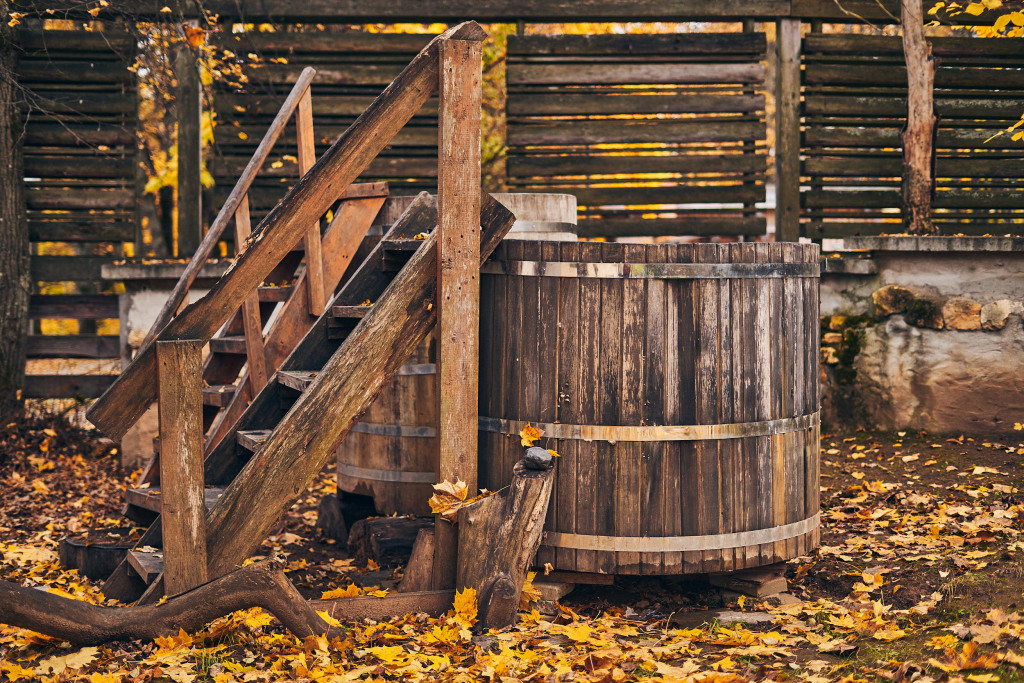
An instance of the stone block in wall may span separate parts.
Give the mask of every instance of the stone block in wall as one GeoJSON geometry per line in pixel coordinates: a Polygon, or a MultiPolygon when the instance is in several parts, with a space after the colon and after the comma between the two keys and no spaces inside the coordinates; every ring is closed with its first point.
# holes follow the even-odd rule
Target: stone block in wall
{"type": "Polygon", "coordinates": [[[871,296],[878,316],[883,317],[907,311],[917,296],[911,289],[897,285],[888,285],[875,291],[871,296]]]}
{"type": "Polygon", "coordinates": [[[980,322],[982,329],[993,331],[1002,329],[1006,326],[1008,319],[1014,308],[1012,302],[1006,298],[986,304],[980,308],[980,322]]]}
{"type": "Polygon", "coordinates": [[[918,297],[911,302],[904,314],[906,322],[916,327],[940,330],[944,328],[943,309],[942,301],[926,297],[918,297]]]}
{"type": "Polygon", "coordinates": [[[945,328],[955,330],[981,330],[981,313],[982,307],[980,303],[965,297],[954,297],[947,300],[943,306],[942,313],[945,328]]]}

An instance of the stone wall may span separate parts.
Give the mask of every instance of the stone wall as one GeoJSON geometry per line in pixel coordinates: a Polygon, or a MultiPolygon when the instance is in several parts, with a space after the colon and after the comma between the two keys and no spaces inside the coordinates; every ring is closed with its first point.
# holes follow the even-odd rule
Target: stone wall
{"type": "Polygon", "coordinates": [[[1008,433],[1024,419],[1024,240],[995,238],[859,238],[846,241],[844,247],[865,251],[843,253],[843,260],[866,261],[871,265],[824,273],[821,282],[823,417],[826,423],[847,423],[887,429],[918,429],[936,433],[1008,433]]]}

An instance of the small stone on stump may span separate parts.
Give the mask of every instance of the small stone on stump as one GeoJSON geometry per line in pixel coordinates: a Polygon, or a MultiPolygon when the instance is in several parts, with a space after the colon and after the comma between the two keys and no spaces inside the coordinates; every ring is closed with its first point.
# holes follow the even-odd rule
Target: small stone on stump
{"type": "Polygon", "coordinates": [[[543,448],[537,447],[531,447],[526,452],[522,460],[526,468],[534,470],[545,470],[550,469],[553,465],[553,457],[549,451],[543,448]]]}

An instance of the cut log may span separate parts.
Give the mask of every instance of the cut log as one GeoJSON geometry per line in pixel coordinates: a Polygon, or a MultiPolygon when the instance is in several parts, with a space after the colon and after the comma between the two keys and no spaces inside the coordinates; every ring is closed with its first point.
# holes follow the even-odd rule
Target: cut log
{"type": "Polygon", "coordinates": [[[502,628],[514,623],[520,594],[529,568],[540,545],[544,523],[553,488],[554,468],[531,469],[521,460],[514,468],[513,480],[506,490],[466,506],[459,513],[459,535],[457,588],[476,588],[480,610],[479,629],[502,628]]]}
{"type": "Polygon", "coordinates": [[[402,579],[398,587],[398,591],[404,593],[428,590],[431,584],[435,547],[435,538],[433,528],[423,528],[419,530],[414,545],[402,579]]]}
{"type": "Polygon", "coordinates": [[[382,567],[401,565],[408,562],[418,535],[422,529],[433,528],[434,520],[429,517],[376,517],[358,521],[351,526],[348,542],[349,553],[360,566],[372,560],[382,567]]]}
{"type": "MultiPolygon", "coordinates": [[[[0,580],[0,621],[11,626],[28,629],[79,645],[88,645],[128,639],[151,640],[155,637],[178,633],[179,629],[195,631],[214,619],[237,610],[260,606],[276,616],[287,629],[299,638],[315,634],[332,634],[332,630],[303,598],[284,574],[280,566],[271,560],[250,565],[175,597],[158,606],[122,607],[102,607],[0,580]]],[[[337,612],[343,614],[343,606],[337,612]]]]}

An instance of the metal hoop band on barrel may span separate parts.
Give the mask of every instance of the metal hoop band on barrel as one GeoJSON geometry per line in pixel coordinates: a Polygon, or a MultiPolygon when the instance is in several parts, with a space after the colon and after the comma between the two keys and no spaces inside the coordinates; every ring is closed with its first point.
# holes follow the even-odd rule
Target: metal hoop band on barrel
{"type": "Polygon", "coordinates": [[[435,472],[423,472],[373,469],[360,467],[339,462],[338,471],[339,475],[360,479],[396,483],[421,483],[434,484],[437,478],[435,472]]]}
{"type": "Polygon", "coordinates": [[[680,441],[726,439],[774,435],[808,429],[817,423],[820,414],[816,412],[802,416],[755,422],[702,425],[664,426],[631,426],[577,425],[557,423],[543,423],[485,417],[479,417],[479,430],[507,434],[518,434],[528,423],[539,429],[546,438],[617,442],[650,441],[680,441]]]}
{"type": "Polygon", "coordinates": [[[625,552],[684,552],[714,550],[752,546],[782,541],[801,536],[814,530],[820,523],[820,513],[816,513],[810,517],[794,523],[763,529],[731,533],[693,536],[657,537],[634,537],[587,535],[545,531],[541,545],[570,549],[625,552]]]}
{"type": "Polygon", "coordinates": [[[819,263],[656,263],[601,263],[522,261],[488,261],[481,269],[481,273],[493,275],[507,275],[553,277],[624,279],[757,279],[780,278],[820,278],[820,267],[819,263]]]}

